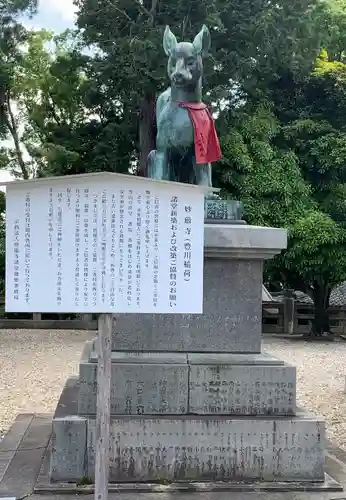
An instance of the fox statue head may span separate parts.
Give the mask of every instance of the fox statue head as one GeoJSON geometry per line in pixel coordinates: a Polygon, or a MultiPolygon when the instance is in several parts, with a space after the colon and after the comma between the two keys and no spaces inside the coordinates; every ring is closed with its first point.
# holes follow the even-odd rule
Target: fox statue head
{"type": "Polygon", "coordinates": [[[210,33],[207,26],[203,25],[202,29],[196,36],[193,42],[178,42],[175,36],[167,25],[164,33],[163,42],[164,51],[169,58],[167,68],[168,74],[172,87],[180,88],[190,92],[197,87],[201,80],[203,72],[203,57],[207,54],[210,47],[210,33]]]}

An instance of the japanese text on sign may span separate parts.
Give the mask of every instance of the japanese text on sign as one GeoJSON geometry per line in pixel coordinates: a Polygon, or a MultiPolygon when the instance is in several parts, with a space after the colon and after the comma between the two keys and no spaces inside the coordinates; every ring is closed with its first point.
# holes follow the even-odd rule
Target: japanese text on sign
{"type": "Polygon", "coordinates": [[[69,183],[65,180],[9,187],[7,195],[7,263],[6,310],[17,312],[118,312],[197,313],[202,311],[203,235],[203,192],[177,184],[176,192],[172,192],[171,184],[163,184],[145,180],[132,182],[130,176],[128,181],[114,179],[113,183],[97,180],[69,183]]]}

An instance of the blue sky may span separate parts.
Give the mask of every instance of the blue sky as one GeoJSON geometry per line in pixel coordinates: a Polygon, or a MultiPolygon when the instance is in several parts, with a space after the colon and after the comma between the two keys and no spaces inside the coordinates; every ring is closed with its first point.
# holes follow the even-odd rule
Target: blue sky
{"type": "Polygon", "coordinates": [[[73,26],[75,13],[75,8],[73,4],[73,0],[39,0],[38,10],[38,14],[31,19],[27,18],[22,19],[24,25],[30,28],[38,29],[43,28],[56,32],[60,32],[67,28],[71,28],[73,26]]]}

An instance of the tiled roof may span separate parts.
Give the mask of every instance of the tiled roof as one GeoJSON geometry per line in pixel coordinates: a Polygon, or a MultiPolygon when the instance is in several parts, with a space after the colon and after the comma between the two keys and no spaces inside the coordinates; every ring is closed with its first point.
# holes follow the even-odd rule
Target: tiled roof
{"type": "Polygon", "coordinates": [[[331,294],[330,301],[330,305],[333,306],[341,306],[346,305],[346,281],[345,281],[333,289],[331,294]]]}
{"type": "Polygon", "coordinates": [[[307,304],[313,304],[313,301],[310,296],[300,291],[295,291],[294,294],[294,296],[297,302],[307,304]]]}
{"type": "MultiPolygon", "coordinates": [[[[331,294],[330,301],[330,306],[342,306],[346,305],[346,281],[345,281],[333,289],[331,294]]],[[[310,296],[300,291],[295,291],[294,296],[297,302],[301,304],[313,304],[313,301],[310,296]]],[[[283,300],[283,296],[276,296],[275,299],[280,301],[283,300]]]]}

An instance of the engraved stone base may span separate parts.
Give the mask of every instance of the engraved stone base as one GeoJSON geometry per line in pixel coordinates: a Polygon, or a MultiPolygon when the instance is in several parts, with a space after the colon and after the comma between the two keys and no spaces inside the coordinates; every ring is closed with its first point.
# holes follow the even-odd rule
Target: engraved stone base
{"type": "MultiPolygon", "coordinates": [[[[212,480],[315,481],[324,481],[324,421],[308,416],[300,415],[292,418],[278,417],[213,417],[209,416],[169,417],[132,417],[112,418],[111,423],[110,452],[110,481],[121,482],[212,480]]],[[[51,464],[51,480],[77,480],[81,477],[72,477],[72,470],[81,470],[72,463],[66,471],[69,477],[63,479],[61,465],[76,456],[76,443],[78,439],[71,440],[60,431],[61,426],[66,427],[65,419],[55,419],[53,423],[53,438],[57,444],[57,436],[64,440],[52,449],[51,464]],[[60,473],[56,473],[60,465],[60,473]]],[[[95,419],[84,419],[87,435],[85,472],[88,477],[94,480],[95,454],[95,419]]],[[[73,426],[74,422],[67,417],[68,424],[73,426]]],[[[80,431],[85,433],[85,428],[79,424],[80,431]]]]}
{"type": "Polygon", "coordinates": [[[204,215],[206,222],[214,221],[218,223],[221,221],[232,223],[235,221],[242,223],[243,211],[243,203],[239,201],[235,200],[211,199],[205,199],[205,215],[204,215]]]}
{"type": "Polygon", "coordinates": [[[235,365],[227,359],[211,360],[206,355],[202,356],[198,354],[189,354],[189,412],[195,414],[254,415],[259,414],[292,415],[296,414],[296,368],[287,364],[279,366],[269,365],[235,365]]]}
{"type": "MultiPolygon", "coordinates": [[[[131,356],[124,356],[125,353],[112,353],[111,384],[111,413],[115,415],[172,414],[185,414],[188,410],[188,371],[187,356],[182,353],[171,354],[159,353],[135,353],[131,356]]],[[[93,362],[81,361],[79,370],[78,415],[96,414],[97,384],[97,363],[93,362]]]]}
{"type": "Polygon", "coordinates": [[[52,458],[50,462],[50,476],[53,480],[60,481],[78,480],[86,476],[86,468],[87,430],[87,420],[78,416],[69,416],[71,417],[53,418],[52,433],[52,458]]]}
{"type": "MultiPolygon", "coordinates": [[[[175,353],[150,353],[112,352],[111,409],[112,415],[197,414],[255,415],[257,414],[294,415],[296,410],[296,369],[270,356],[259,354],[255,355],[175,353]]],[[[97,376],[97,354],[95,350],[91,350],[80,364],[78,407],[78,415],[96,415],[97,376]]]]}

